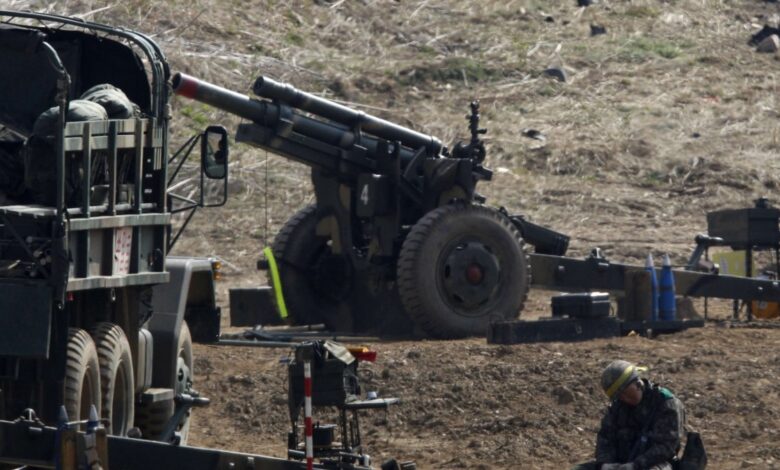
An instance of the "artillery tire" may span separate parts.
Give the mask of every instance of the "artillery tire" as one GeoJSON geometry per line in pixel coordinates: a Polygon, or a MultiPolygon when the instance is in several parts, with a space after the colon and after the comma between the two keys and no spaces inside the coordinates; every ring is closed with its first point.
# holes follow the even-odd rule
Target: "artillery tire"
{"type": "Polygon", "coordinates": [[[88,419],[91,404],[95,406],[99,416],[101,409],[101,393],[100,370],[99,362],[95,344],[90,336],[86,331],[76,328],[69,328],[68,335],[63,395],[63,402],[69,418],[72,421],[88,419]]]}
{"type": "Polygon", "coordinates": [[[126,436],[134,421],[135,394],[134,371],[131,352],[129,343],[123,331],[118,325],[107,322],[101,322],[95,327],[92,334],[97,350],[100,368],[102,416],[110,421],[109,433],[118,436],[126,436]]]}
{"type": "Polygon", "coordinates": [[[328,238],[316,235],[317,218],[316,206],[310,205],[302,209],[287,221],[275,238],[271,247],[277,262],[284,297],[291,323],[297,325],[324,323],[331,330],[350,330],[352,325],[351,319],[340,313],[339,304],[349,296],[352,283],[352,275],[351,267],[343,257],[332,255],[328,238]]]}
{"type": "Polygon", "coordinates": [[[437,338],[455,338],[486,334],[490,322],[516,319],[526,300],[530,282],[530,267],[521,236],[509,219],[495,210],[483,206],[459,204],[452,204],[435,209],[424,216],[415,224],[403,243],[398,262],[398,284],[401,300],[410,317],[428,334],[437,338]]]}
{"type": "MultiPolygon", "coordinates": [[[[168,423],[175,412],[175,401],[164,401],[159,403],[139,404],[136,409],[135,418],[135,424],[141,431],[144,438],[158,440],[165,430],[168,423]]],[[[191,335],[187,323],[183,322],[180,331],[178,345],[177,366],[175,370],[176,375],[174,379],[175,386],[174,395],[184,392],[188,392],[191,387],[193,379],[193,347],[191,335]]],[[[183,445],[187,443],[191,420],[189,414],[179,426],[177,430],[181,437],[180,444],[183,445]]]]}

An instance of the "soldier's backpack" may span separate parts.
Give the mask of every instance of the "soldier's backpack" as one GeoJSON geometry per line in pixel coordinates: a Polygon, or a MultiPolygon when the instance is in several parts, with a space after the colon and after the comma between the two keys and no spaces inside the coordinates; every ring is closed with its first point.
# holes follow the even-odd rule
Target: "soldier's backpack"
{"type": "Polygon", "coordinates": [[[686,444],[682,456],[675,464],[675,470],[703,470],[706,468],[708,461],[707,455],[699,432],[690,431],[687,433],[686,444]]]}

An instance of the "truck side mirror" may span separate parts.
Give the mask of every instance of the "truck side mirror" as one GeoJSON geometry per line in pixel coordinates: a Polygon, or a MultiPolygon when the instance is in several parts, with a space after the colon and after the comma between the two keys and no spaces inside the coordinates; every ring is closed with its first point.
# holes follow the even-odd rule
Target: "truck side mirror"
{"type": "Polygon", "coordinates": [[[209,126],[201,136],[201,158],[202,170],[208,179],[225,179],[227,175],[229,150],[227,132],[225,128],[221,126],[209,126]]]}

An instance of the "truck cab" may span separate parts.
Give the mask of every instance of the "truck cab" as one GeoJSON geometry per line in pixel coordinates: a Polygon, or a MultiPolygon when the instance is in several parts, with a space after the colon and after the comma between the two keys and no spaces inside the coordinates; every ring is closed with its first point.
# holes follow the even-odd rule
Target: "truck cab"
{"type": "Polygon", "coordinates": [[[54,423],[66,412],[70,420],[86,420],[92,405],[109,424],[110,433],[124,436],[135,427],[147,438],[169,440],[186,437],[188,418],[183,403],[193,404],[192,338],[215,339],[220,314],[214,300],[214,261],[206,258],[167,258],[178,235],[172,231],[172,214],[189,210],[190,214],[209,203],[176,195],[167,189],[189,154],[201,142],[200,190],[206,178],[224,180],[224,198],[227,191],[227,143],[225,130],[213,127],[189,139],[182,152],[169,156],[169,67],[159,46],[141,33],[54,15],[0,11],[0,258],[0,419],[11,419],[33,407],[45,422],[54,423]]]}

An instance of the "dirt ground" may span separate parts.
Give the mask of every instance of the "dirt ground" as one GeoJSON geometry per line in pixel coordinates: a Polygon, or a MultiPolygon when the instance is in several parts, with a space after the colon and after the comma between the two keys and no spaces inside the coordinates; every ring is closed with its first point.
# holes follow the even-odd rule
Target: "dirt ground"
{"type": "MultiPolygon", "coordinates": [[[[616,262],[641,262],[647,254],[671,253],[673,264],[682,265],[693,248],[693,235],[706,231],[706,211],[751,206],[760,195],[780,204],[780,108],[777,70],[780,54],[760,54],[746,42],[757,30],[780,19],[780,3],[760,0],[603,0],[579,9],[576,1],[506,0],[345,0],[195,0],[102,2],[91,0],[0,0],[0,6],[69,14],[147,32],[165,49],[173,71],[182,71],[247,94],[260,73],[438,137],[448,143],[467,132],[464,117],[470,99],[480,98],[488,148],[487,166],[496,171],[493,181],[480,186],[488,201],[572,236],[570,255],[581,256],[597,245],[616,262]],[[568,81],[560,82],[544,74],[550,66],[564,69],[568,81]],[[590,36],[591,24],[606,27],[607,34],[590,36]],[[541,132],[545,140],[528,138],[530,128],[541,132]]],[[[670,387],[686,404],[690,426],[702,432],[712,469],[780,468],[779,415],[780,321],[749,328],[730,328],[712,321],[704,328],[656,338],[630,337],[574,343],[493,346],[478,338],[460,341],[385,342],[370,345],[380,353],[377,363],[362,365],[364,389],[403,399],[387,412],[364,413],[364,437],[368,451],[378,461],[390,456],[417,461],[420,468],[508,468],[559,469],[591,457],[598,420],[606,403],[596,380],[604,364],[617,357],[650,366],[650,377],[670,387]]],[[[254,267],[260,253],[291,214],[313,201],[308,168],[247,147],[232,145],[230,197],[226,208],[198,214],[173,253],[218,256],[225,267],[219,303],[227,306],[227,288],[254,286],[265,281],[254,267]]],[[[284,350],[195,346],[197,387],[213,404],[194,413],[192,444],[284,456],[288,426],[284,350]]],[[[172,103],[172,140],[179,143],[214,121],[233,130],[237,120],[200,104],[176,98],[172,103]]],[[[524,316],[549,315],[549,293],[533,293],[524,316]]]]}
{"type": "MultiPolygon", "coordinates": [[[[368,453],[378,460],[393,457],[417,461],[419,468],[513,468],[560,469],[591,457],[600,417],[606,404],[597,379],[603,367],[611,358],[624,358],[649,367],[648,377],[671,388],[686,406],[689,425],[702,433],[713,469],[780,468],[780,430],[776,424],[780,411],[777,378],[780,368],[780,325],[771,323],[752,328],[728,328],[725,322],[709,322],[706,327],[650,339],[638,336],[576,343],[552,343],[504,346],[489,345],[482,339],[455,341],[383,342],[369,345],[378,352],[378,362],[360,364],[364,390],[376,390],[380,396],[402,398],[402,402],[388,411],[362,412],[364,436],[368,453]]],[[[213,400],[211,407],[195,413],[191,443],[282,456],[285,452],[285,436],[290,426],[285,398],[286,370],[280,359],[288,356],[288,350],[197,346],[198,389],[213,400]]],[[[333,410],[319,410],[314,419],[335,423],[333,410]]]]}

